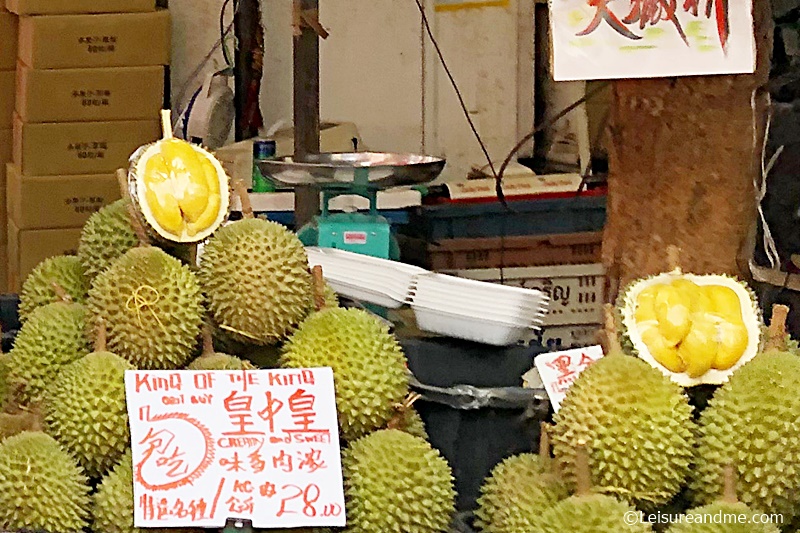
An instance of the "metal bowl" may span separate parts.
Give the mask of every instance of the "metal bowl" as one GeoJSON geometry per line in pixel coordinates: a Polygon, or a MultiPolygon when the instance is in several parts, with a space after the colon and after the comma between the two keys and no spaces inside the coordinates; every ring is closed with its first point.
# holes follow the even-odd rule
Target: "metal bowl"
{"type": "Polygon", "coordinates": [[[356,182],[356,175],[365,176],[370,187],[380,188],[425,183],[432,181],[442,172],[446,163],[444,159],[424,155],[366,152],[326,153],[306,156],[303,162],[294,162],[293,156],[258,162],[259,168],[263,175],[271,179],[281,186],[352,184],[356,182]]]}

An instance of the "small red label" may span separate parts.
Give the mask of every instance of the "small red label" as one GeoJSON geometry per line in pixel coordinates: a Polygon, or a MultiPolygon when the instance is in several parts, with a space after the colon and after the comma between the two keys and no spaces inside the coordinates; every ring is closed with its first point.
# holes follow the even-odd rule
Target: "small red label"
{"type": "Polygon", "coordinates": [[[367,242],[367,232],[350,232],[344,232],[344,243],[354,245],[365,245],[367,242]]]}

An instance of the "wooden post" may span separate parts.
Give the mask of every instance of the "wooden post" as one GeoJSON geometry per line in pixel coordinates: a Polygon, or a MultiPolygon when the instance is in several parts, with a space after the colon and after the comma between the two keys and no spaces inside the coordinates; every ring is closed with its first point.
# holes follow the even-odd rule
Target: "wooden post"
{"type": "Polygon", "coordinates": [[[755,75],[695,77],[620,81],[614,83],[610,147],[609,206],[603,253],[612,286],[623,285],[634,279],[667,270],[667,245],[677,245],[682,251],[681,266],[685,272],[745,274],[750,251],[748,241],[757,221],[754,181],[760,178],[761,153],[766,116],[766,84],[769,76],[773,26],[770,0],[754,0],[756,42],[758,50],[757,69],[755,75]]]}
{"type": "Polygon", "coordinates": [[[261,5],[260,0],[239,0],[239,6],[234,15],[234,30],[238,45],[235,54],[235,107],[236,111],[235,130],[235,140],[239,141],[252,138],[258,135],[259,130],[263,125],[263,119],[260,109],[259,97],[263,70],[264,40],[263,28],[261,22],[261,5]]]}
{"type": "MultiPolygon", "coordinates": [[[[318,154],[320,150],[320,93],[319,36],[314,29],[300,20],[298,11],[319,10],[319,0],[295,0],[294,70],[294,155],[296,160],[302,161],[307,155],[318,154]]],[[[295,224],[298,229],[308,222],[319,213],[319,188],[314,186],[300,186],[295,188],[295,224]]]]}

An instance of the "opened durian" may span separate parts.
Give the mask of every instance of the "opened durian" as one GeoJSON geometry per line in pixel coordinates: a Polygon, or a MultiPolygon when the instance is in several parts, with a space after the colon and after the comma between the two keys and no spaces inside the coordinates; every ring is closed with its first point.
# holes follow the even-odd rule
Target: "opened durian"
{"type": "Polygon", "coordinates": [[[687,511],[686,515],[691,518],[678,521],[668,529],[666,533],[780,533],[780,529],[774,524],[765,522],[763,513],[756,512],[738,500],[736,489],[736,476],[734,467],[730,466],[725,468],[724,475],[724,487],[721,498],[717,501],[708,505],[687,511]]]}
{"type": "Polygon", "coordinates": [[[99,274],[105,270],[116,260],[138,244],[137,236],[132,226],[127,200],[121,199],[102,208],[91,216],[83,227],[78,248],[78,256],[89,280],[93,280],[99,274]]]}
{"type": "Polygon", "coordinates": [[[68,299],[81,303],[85,301],[89,287],[89,283],[79,259],[74,256],[57,256],[46,259],[34,268],[24,282],[20,293],[19,314],[20,321],[24,322],[36,308],[61,300],[68,299]]]}
{"type": "Polygon", "coordinates": [[[91,344],[86,334],[86,322],[87,312],[83,305],[74,303],[58,302],[35,309],[19,332],[13,348],[9,353],[11,363],[7,378],[8,386],[18,390],[23,403],[35,401],[41,397],[62,366],[81,358],[90,352],[91,344]]]}
{"type": "MultiPolygon", "coordinates": [[[[622,294],[618,307],[622,327],[620,333],[623,346],[660,370],[680,385],[722,384],[731,372],[754,357],[759,350],[761,330],[760,312],[755,295],[745,284],[727,276],[686,274],[677,268],[670,272],[634,282],[622,294]]],[[[670,252],[673,256],[678,253],[671,248],[670,252]]]]}
{"type": "Polygon", "coordinates": [[[212,154],[201,147],[173,137],[169,111],[162,111],[162,122],[164,138],[158,142],[142,147],[132,156],[129,174],[130,195],[147,227],[167,242],[196,243],[205,240],[223,223],[227,215],[230,199],[228,178],[222,166],[212,154]]]}
{"type": "Polygon", "coordinates": [[[283,347],[280,364],[285,368],[306,368],[329,367],[333,369],[336,391],[337,407],[342,438],[351,441],[383,427],[395,416],[395,406],[403,402],[408,392],[408,378],[405,358],[397,341],[380,321],[366,312],[358,309],[331,308],[322,310],[311,315],[283,347]]]}
{"type": "Polygon", "coordinates": [[[43,397],[48,431],[79,463],[90,477],[99,478],[115,465],[130,444],[125,388],[125,370],[135,370],[128,362],[114,354],[106,351],[104,325],[100,322],[93,352],[61,368],[43,397]]]}
{"type": "Polygon", "coordinates": [[[476,525],[483,533],[529,533],[535,522],[543,512],[570,495],[567,488],[559,479],[550,456],[549,433],[546,425],[542,424],[540,455],[524,454],[509,457],[494,468],[481,487],[481,494],[476,512],[476,525]]]}
{"type": "Polygon", "coordinates": [[[775,306],[767,345],[765,351],[736,371],[725,385],[718,389],[700,418],[699,440],[690,486],[695,502],[699,505],[711,504],[718,495],[720,474],[726,465],[734,464],[737,471],[739,500],[756,511],[782,514],[788,523],[797,514],[800,507],[800,421],[800,357],[785,349],[785,320],[789,309],[783,306],[775,306]]]}
{"type": "Polygon", "coordinates": [[[192,359],[203,321],[203,300],[198,281],[190,269],[158,248],[146,246],[131,249],[96,278],[89,295],[88,305],[94,316],[103,317],[107,328],[108,350],[124,358],[138,368],[152,370],[182,368],[192,359]]]}
{"type": "Polygon", "coordinates": [[[588,455],[585,442],[581,441],[575,457],[576,462],[571,470],[577,473],[577,485],[575,495],[563,500],[544,512],[532,522],[531,527],[526,533],[619,533],[645,533],[653,531],[652,527],[648,522],[635,519],[641,515],[634,508],[612,497],[593,491],[590,480],[593,477],[588,464],[588,455]]]}
{"type": "Polygon", "coordinates": [[[439,533],[447,531],[455,510],[455,494],[451,469],[438,452],[422,439],[397,430],[380,430],[358,440],[345,450],[343,461],[347,518],[348,525],[346,531],[350,533],[439,533]]]}
{"type": "Polygon", "coordinates": [[[613,310],[607,305],[606,313],[609,344],[606,355],[583,371],[571,386],[554,420],[556,424],[551,434],[555,455],[569,485],[574,488],[576,482],[575,455],[581,441],[594,443],[589,457],[595,492],[612,495],[636,506],[651,507],[667,503],[679,492],[688,474],[695,441],[694,432],[696,428],[688,398],[681,388],[643,360],[622,353],[613,327],[613,310]]]}
{"type": "Polygon", "coordinates": [[[88,522],[90,498],[88,480],[80,468],[55,440],[42,432],[25,432],[6,439],[0,443],[0,530],[7,531],[24,530],[51,533],[82,533],[88,522]]]}

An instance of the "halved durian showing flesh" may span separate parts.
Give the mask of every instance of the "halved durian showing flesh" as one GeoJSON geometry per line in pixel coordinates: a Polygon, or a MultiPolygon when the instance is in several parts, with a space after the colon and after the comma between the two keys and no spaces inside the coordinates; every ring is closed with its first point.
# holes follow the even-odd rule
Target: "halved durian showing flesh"
{"type": "Polygon", "coordinates": [[[142,147],[132,156],[128,179],[131,196],[147,226],[160,237],[170,242],[187,243],[201,242],[218,229],[227,217],[230,202],[229,179],[220,163],[211,153],[199,146],[173,137],[169,111],[162,111],[163,139],[142,147]]]}

